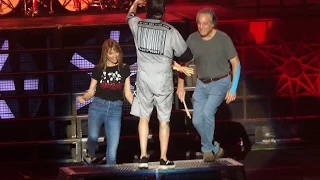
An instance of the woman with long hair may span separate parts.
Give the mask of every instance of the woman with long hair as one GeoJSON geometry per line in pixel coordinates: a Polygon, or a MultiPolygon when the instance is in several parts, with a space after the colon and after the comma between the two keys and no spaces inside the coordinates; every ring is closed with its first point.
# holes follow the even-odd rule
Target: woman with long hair
{"type": "Polygon", "coordinates": [[[77,98],[79,102],[83,104],[88,100],[94,97],[88,111],[88,154],[84,159],[89,165],[96,160],[95,150],[99,134],[100,128],[104,123],[105,132],[107,141],[106,156],[106,164],[116,164],[116,158],[120,135],[123,98],[123,90],[126,99],[131,105],[133,100],[133,95],[130,86],[130,70],[129,66],[123,63],[123,53],[119,44],[110,38],[103,43],[100,61],[95,67],[92,74],[90,86],[88,91],[84,95],[77,98]]]}

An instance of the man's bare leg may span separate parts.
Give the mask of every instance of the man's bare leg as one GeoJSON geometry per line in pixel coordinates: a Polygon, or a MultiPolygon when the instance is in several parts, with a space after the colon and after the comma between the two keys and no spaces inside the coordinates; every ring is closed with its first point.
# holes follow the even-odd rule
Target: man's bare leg
{"type": "Polygon", "coordinates": [[[160,146],[161,152],[160,159],[164,159],[162,160],[167,161],[167,151],[169,142],[169,138],[170,132],[169,122],[168,122],[161,120],[160,119],[159,134],[160,142],[160,146]]]}
{"type": "Polygon", "coordinates": [[[139,133],[140,147],[141,152],[140,159],[143,157],[147,157],[147,147],[149,131],[149,119],[145,118],[140,118],[138,128],[139,133]]]}

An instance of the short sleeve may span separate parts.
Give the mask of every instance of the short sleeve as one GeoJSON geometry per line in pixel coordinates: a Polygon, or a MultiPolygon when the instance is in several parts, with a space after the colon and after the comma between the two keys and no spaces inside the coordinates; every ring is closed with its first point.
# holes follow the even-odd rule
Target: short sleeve
{"type": "Polygon", "coordinates": [[[227,36],[226,41],[227,58],[228,61],[238,55],[235,47],[230,37],[227,36]]]}
{"type": "Polygon", "coordinates": [[[92,76],[91,77],[96,80],[99,81],[100,81],[101,75],[102,72],[100,68],[96,67],[95,67],[92,73],[92,76]]]}
{"type": "Polygon", "coordinates": [[[124,65],[123,71],[122,75],[124,80],[126,80],[129,75],[130,77],[130,67],[128,65],[124,65]]]}
{"type": "Polygon", "coordinates": [[[174,28],[172,28],[172,35],[171,44],[172,48],[174,51],[174,56],[179,57],[187,50],[187,45],[185,41],[179,32],[174,28]]]}
{"type": "Polygon", "coordinates": [[[133,34],[136,34],[138,26],[138,23],[141,19],[134,13],[130,13],[129,15],[128,13],[127,19],[126,17],[129,27],[133,34]]]}
{"type": "Polygon", "coordinates": [[[187,39],[186,43],[189,48],[191,45],[192,40],[191,39],[191,35],[189,35],[189,37],[187,39]]]}

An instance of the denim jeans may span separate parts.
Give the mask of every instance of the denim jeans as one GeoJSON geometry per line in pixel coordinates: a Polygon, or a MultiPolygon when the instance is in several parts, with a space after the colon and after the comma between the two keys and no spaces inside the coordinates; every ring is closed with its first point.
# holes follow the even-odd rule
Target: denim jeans
{"type": "Polygon", "coordinates": [[[94,96],[94,99],[90,105],[88,115],[88,152],[91,157],[95,157],[95,150],[100,131],[100,127],[104,124],[106,137],[107,141],[106,156],[107,160],[107,164],[116,164],[116,158],[119,141],[120,135],[121,123],[122,107],[123,103],[121,100],[115,101],[108,101],[94,96]]]}
{"type": "Polygon", "coordinates": [[[217,81],[214,81],[206,84],[201,81],[197,79],[196,87],[193,96],[194,103],[193,106],[193,116],[192,121],[194,126],[197,130],[201,138],[202,152],[208,152],[212,151],[215,153],[217,153],[220,147],[219,143],[214,140],[215,118],[215,114],[219,105],[221,104],[225,97],[227,92],[231,86],[231,79],[230,75],[217,81]]]}

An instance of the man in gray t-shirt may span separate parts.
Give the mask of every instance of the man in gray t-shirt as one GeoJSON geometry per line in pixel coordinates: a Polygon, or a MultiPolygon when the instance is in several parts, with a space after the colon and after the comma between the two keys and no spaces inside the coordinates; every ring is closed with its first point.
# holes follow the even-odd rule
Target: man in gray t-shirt
{"type": "Polygon", "coordinates": [[[230,73],[230,64],[229,60],[237,56],[236,50],[229,36],[222,31],[216,30],[215,35],[211,39],[207,40],[203,40],[199,32],[191,34],[187,40],[188,47],[189,47],[194,55],[195,59],[196,70],[197,70],[199,79],[212,78],[217,78],[221,77],[230,73]]]}
{"type": "Polygon", "coordinates": [[[154,106],[157,108],[157,115],[160,122],[160,127],[159,132],[161,153],[160,160],[160,168],[163,169],[174,168],[175,166],[173,162],[168,160],[166,156],[169,139],[169,124],[172,107],[174,89],[173,84],[172,64],[174,55],[176,57],[178,62],[188,62],[194,59],[186,43],[178,31],[174,27],[167,23],[162,21],[162,19],[165,9],[164,1],[162,0],[136,0],[131,7],[128,14],[127,19],[130,28],[133,34],[137,53],[137,60],[138,66],[136,84],[136,97],[134,98],[130,114],[140,117],[139,126],[140,147],[141,151],[139,167],[144,168],[148,168],[147,150],[148,132],[149,128],[148,123],[150,117],[154,106]],[[141,19],[136,14],[136,10],[139,5],[146,5],[147,13],[147,19],[141,19]]]}
{"type": "MultiPolygon", "coordinates": [[[[193,116],[192,120],[194,125],[201,137],[202,149],[204,161],[214,161],[223,156],[224,150],[220,147],[218,142],[214,141],[215,114],[218,108],[224,99],[229,103],[235,100],[236,96],[236,89],[238,84],[240,73],[240,62],[235,48],[229,36],[223,32],[216,29],[217,19],[212,9],[201,9],[197,15],[197,23],[198,31],[191,34],[187,40],[187,43],[193,54],[198,76],[195,90],[193,94],[194,103],[193,106],[193,116]],[[232,80],[231,82],[230,69],[230,64],[232,68],[232,80]]],[[[184,91],[184,86],[183,81],[179,81],[177,92],[180,91],[184,91]]]]}

